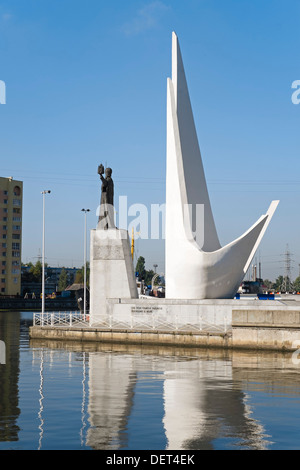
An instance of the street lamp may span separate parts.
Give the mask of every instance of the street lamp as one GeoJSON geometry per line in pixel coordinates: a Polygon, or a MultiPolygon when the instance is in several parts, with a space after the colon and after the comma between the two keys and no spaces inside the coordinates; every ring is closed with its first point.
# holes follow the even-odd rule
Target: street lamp
{"type": "Polygon", "coordinates": [[[155,274],[156,274],[156,270],[158,266],[158,264],[154,264],[153,266],[155,270],[155,274]]]}
{"type": "Polygon", "coordinates": [[[42,250],[42,323],[43,323],[45,307],[45,196],[46,194],[50,194],[52,192],[49,190],[45,190],[40,193],[43,195],[43,229],[42,250]]]}
{"type": "Polygon", "coordinates": [[[87,242],[87,212],[90,212],[90,209],[82,209],[81,211],[85,213],[84,233],[84,321],[86,321],[86,262],[87,242]]]}

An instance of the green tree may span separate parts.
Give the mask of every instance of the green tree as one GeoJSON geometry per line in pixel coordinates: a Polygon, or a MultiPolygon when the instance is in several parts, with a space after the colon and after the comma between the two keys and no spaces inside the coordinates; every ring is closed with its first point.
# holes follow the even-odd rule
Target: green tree
{"type": "MultiPolygon", "coordinates": [[[[136,267],[136,271],[138,274],[138,280],[140,281],[144,280],[145,284],[146,285],[150,285],[153,277],[155,273],[152,269],[148,270],[146,270],[145,265],[145,258],[141,256],[140,256],[137,261],[136,267]]],[[[155,284],[158,285],[162,283],[163,283],[161,278],[159,277],[155,280],[155,284]]]]}
{"type": "Polygon", "coordinates": [[[60,292],[65,290],[68,285],[68,277],[66,269],[63,267],[61,271],[61,272],[58,283],[58,289],[60,292]]]}
{"type": "Polygon", "coordinates": [[[31,267],[32,269],[33,267],[34,266],[32,262],[28,262],[30,263],[24,264],[22,262],[22,266],[28,267],[30,271],[31,267]]]}
{"type": "Polygon", "coordinates": [[[77,270],[75,277],[74,283],[78,284],[82,284],[84,283],[84,279],[83,270],[81,269],[79,270],[77,270]]]}
{"type": "MultiPolygon", "coordinates": [[[[82,268],[78,270],[77,270],[75,278],[74,283],[79,284],[84,284],[84,266],[82,266],[82,268]]],[[[89,287],[90,271],[90,265],[88,261],[86,264],[86,273],[87,287],[89,287]]]]}
{"type": "Polygon", "coordinates": [[[136,267],[136,271],[138,274],[138,278],[140,281],[145,279],[146,270],[145,267],[145,258],[141,256],[140,256],[137,261],[136,267]]]}
{"type": "Polygon", "coordinates": [[[152,270],[146,270],[145,273],[145,283],[146,285],[150,285],[153,277],[155,274],[156,273],[152,270]]]}
{"type": "Polygon", "coordinates": [[[38,260],[34,266],[31,262],[31,266],[29,271],[33,276],[35,281],[37,282],[41,282],[42,280],[42,265],[41,261],[38,260]]]}
{"type": "Polygon", "coordinates": [[[300,276],[298,276],[295,280],[293,284],[294,288],[294,289],[296,292],[300,292],[300,276]]]}
{"type": "Polygon", "coordinates": [[[273,288],[277,291],[281,291],[284,279],[282,275],[280,275],[275,281],[274,286],[273,284],[273,288]]]}
{"type": "Polygon", "coordinates": [[[291,292],[293,289],[293,284],[289,276],[284,276],[286,277],[282,277],[282,283],[280,288],[278,289],[281,290],[283,292],[291,292]]]}
{"type": "Polygon", "coordinates": [[[267,279],[266,279],[263,281],[263,285],[269,290],[275,288],[273,287],[274,285],[275,284],[271,281],[267,279]]]}

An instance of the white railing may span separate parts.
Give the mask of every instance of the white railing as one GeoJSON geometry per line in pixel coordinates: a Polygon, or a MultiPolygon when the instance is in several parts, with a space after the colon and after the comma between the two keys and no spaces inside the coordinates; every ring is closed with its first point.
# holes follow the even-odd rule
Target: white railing
{"type": "MultiPolygon", "coordinates": [[[[173,314],[164,315],[155,312],[147,313],[140,313],[132,312],[128,315],[120,315],[115,312],[99,318],[91,326],[96,328],[115,329],[138,330],[196,332],[224,334],[228,333],[232,330],[231,315],[220,315],[214,316],[202,314],[190,315],[183,313],[179,315],[173,314]]],[[[33,322],[33,326],[65,326],[69,327],[78,326],[89,326],[89,316],[88,312],[85,319],[82,312],[76,311],[74,312],[56,312],[34,313],[33,322]]]]}
{"type": "Polygon", "coordinates": [[[64,312],[58,311],[60,312],[55,312],[33,313],[33,326],[67,326],[69,327],[81,325],[87,326],[89,317],[87,312],[85,319],[83,313],[79,311],[74,311],[64,312]]]}
{"type": "Polygon", "coordinates": [[[182,315],[168,315],[167,318],[156,313],[148,314],[131,313],[131,314],[128,318],[112,314],[102,318],[98,318],[96,323],[92,325],[99,328],[117,329],[138,330],[174,331],[198,332],[209,333],[217,333],[226,334],[232,330],[231,318],[226,315],[219,317],[216,322],[216,318],[209,318],[205,315],[199,315],[198,318],[188,318],[188,316],[182,315]]]}

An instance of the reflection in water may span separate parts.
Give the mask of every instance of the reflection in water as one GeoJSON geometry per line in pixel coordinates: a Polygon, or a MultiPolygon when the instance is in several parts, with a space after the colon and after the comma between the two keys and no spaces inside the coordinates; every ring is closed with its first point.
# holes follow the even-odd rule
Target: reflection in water
{"type": "Polygon", "coordinates": [[[82,362],[83,366],[82,377],[82,394],[81,415],[81,421],[82,425],[80,431],[80,438],[81,446],[85,445],[84,444],[84,435],[85,429],[87,425],[86,418],[86,397],[87,393],[86,388],[87,368],[88,359],[87,357],[87,353],[83,352],[83,358],[82,362]]]}
{"type": "Polygon", "coordinates": [[[5,342],[6,350],[6,364],[0,364],[0,441],[18,441],[18,436],[19,428],[17,424],[17,420],[20,413],[18,406],[19,402],[18,397],[19,359],[20,331],[20,316],[6,312],[0,312],[0,340],[5,342]]]}
{"type": "MultiPolygon", "coordinates": [[[[251,417],[251,412],[244,392],[234,389],[231,362],[223,360],[173,359],[160,357],[159,363],[153,357],[129,355],[123,356],[113,354],[107,355],[91,354],[90,359],[90,382],[89,411],[91,428],[88,433],[87,444],[95,449],[110,449],[127,448],[127,424],[134,405],[134,394],[138,384],[140,370],[156,372],[163,381],[163,394],[164,414],[162,422],[167,440],[167,450],[194,449],[213,449],[215,439],[225,434],[230,435],[232,440],[237,439],[237,445],[255,449],[265,449],[268,443],[262,426],[251,417]]],[[[145,401],[145,407],[149,406],[149,402],[145,401]]]]}
{"type": "Polygon", "coordinates": [[[130,449],[153,449],[182,450],[236,448],[261,449],[299,447],[296,437],[300,430],[299,416],[300,388],[298,384],[299,366],[294,365],[289,354],[244,352],[137,346],[28,340],[28,333],[24,333],[25,325],[20,315],[4,316],[0,314],[0,333],[7,346],[8,363],[0,368],[0,449],[11,448],[13,442],[18,441],[20,447],[44,449],[49,448],[130,449]],[[281,411],[285,425],[285,432],[281,431],[282,422],[281,411]],[[276,414],[272,408],[272,402],[276,408],[276,414]],[[288,438],[282,437],[287,431],[288,438]]]}
{"type": "Polygon", "coordinates": [[[136,383],[136,368],[134,364],[134,356],[90,353],[89,364],[89,407],[88,407],[90,426],[87,436],[87,445],[95,449],[116,449],[126,447],[127,441],[127,420],[130,414],[133,403],[133,396],[136,383]]]}
{"type": "Polygon", "coordinates": [[[231,439],[238,439],[238,445],[254,449],[266,449],[266,443],[263,428],[259,423],[251,418],[251,413],[245,401],[245,393],[235,387],[232,374],[231,362],[215,360],[214,362],[208,361],[196,361],[188,364],[184,362],[177,363],[175,372],[166,372],[164,392],[165,409],[164,424],[168,441],[168,449],[213,449],[215,440],[221,436],[231,435],[231,439]]]}
{"type": "Polygon", "coordinates": [[[39,403],[39,408],[38,417],[40,422],[39,427],[40,432],[39,435],[39,443],[38,450],[41,450],[42,446],[42,442],[44,431],[44,424],[43,411],[44,407],[43,405],[44,397],[43,393],[44,383],[44,350],[41,351],[40,368],[40,383],[39,392],[40,396],[39,403]]]}
{"type": "MultiPolygon", "coordinates": [[[[293,392],[300,396],[299,386],[295,386],[295,373],[299,372],[294,369],[289,357],[278,355],[273,356],[271,370],[268,366],[261,377],[261,370],[254,367],[255,353],[229,353],[227,358],[220,358],[215,352],[191,351],[187,353],[194,357],[183,358],[178,351],[178,357],[147,355],[146,350],[131,349],[132,354],[116,353],[111,345],[111,353],[92,353],[89,372],[90,376],[89,412],[91,428],[88,434],[87,444],[95,449],[127,448],[126,437],[128,433],[128,418],[134,411],[135,393],[143,376],[139,371],[154,371],[153,380],[163,380],[163,392],[162,397],[164,408],[162,423],[167,441],[167,450],[202,449],[215,449],[218,441],[228,439],[232,448],[267,449],[272,443],[270,436],[266,433],[263,423],[253,417],[253,413],[247,389],[256,389],[258,380],[262,391],[270,393],[270,382],[274,390],[282,385],[277,384],[282,380],[281,374],[285,371],[284,378],[290,377],[290,383],[286,384],[286,393],[292,385],[293,392]],[[251,367],[252,375],[248,383],[249,372],[245,366],[251,367]],[[283,369],[278,370],[276,364],[283,369]]],[[[262,363],[270,365],[270,355],[260,355],[262,363]]],[[[152,404],[146,397],[144,405],[146,410],[152,404]]],[[[147,422],[151,434],[151,426],[147,422]]]]}

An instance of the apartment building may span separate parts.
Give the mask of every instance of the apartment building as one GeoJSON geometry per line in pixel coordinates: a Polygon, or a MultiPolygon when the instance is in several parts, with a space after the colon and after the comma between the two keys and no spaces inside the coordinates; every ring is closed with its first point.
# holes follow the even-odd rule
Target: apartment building
{"type": "Polygon", "coordinates": [[[15,180],[11,177],[8,178],[0,177],[0,295],[17,295],[21,294],[21,256],[22,234],[22,209],[23,187],[23,182],[15,180]]]}

